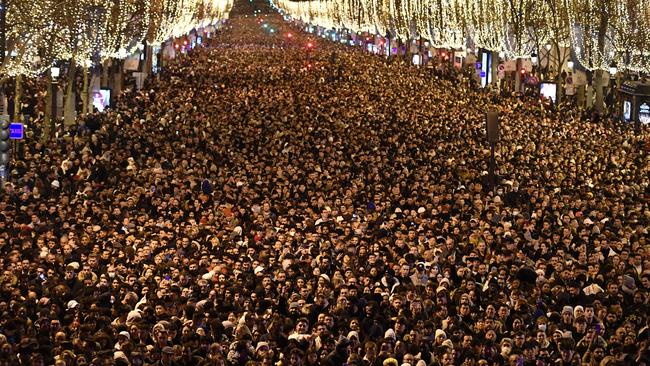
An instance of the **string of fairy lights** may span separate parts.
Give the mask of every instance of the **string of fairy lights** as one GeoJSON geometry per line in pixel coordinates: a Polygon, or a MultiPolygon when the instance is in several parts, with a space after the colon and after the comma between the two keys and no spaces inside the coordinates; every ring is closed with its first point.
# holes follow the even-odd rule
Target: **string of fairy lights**
{"type": "Polygon", "coordinates": [[[272,0],[274,5],[292,17],[328,29],[346,29],[353,32],[367,32],[399,39],[405,42],[422,37],[434,47],[452,49],[482,48],[497,52],[507,59],[529,58],[544,49],[546,53],[550,47],[570,48],[575,61],[587,70],[607,70],[615,63],[620,70],[650,72],[650,0],[398,0],[316,0],[306,1],[284,0],[272,0]]]}
{"type": "Polygon", "coordinates": [[[146,41],[148,45],[159,45],[171,37],[179,37],[188,33],[193,29],[207,26],[227,17],[232,7],[232,0],[33,0],[29,1],[12,1],[6,10],[6,54],[0,66],[0,74],[10,76],[20,75],[31,76],[38,76],[58,61],[72,61],[79,65],[87,66],[100,63],[109,58],[124,58],[143,47],[142,42],[146,41]]]}

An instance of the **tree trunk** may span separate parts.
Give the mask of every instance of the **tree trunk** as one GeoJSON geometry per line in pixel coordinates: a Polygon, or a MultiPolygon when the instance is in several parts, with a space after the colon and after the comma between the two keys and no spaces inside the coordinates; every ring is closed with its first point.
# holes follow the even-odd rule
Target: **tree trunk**
{"type": "Polygon", "coordinates": [[[101,68],[101,74],[100,87],[107,87],[112,90],[112,81],[109,77],[110,72],[109,71],[110,67],[109,60],[107,60],[102,63],[101,68]]]}
{"type": "Polygon", "coordinates": [[[597,69],[594,74],[594,77],[592,83],[595,90],[595,103],[594,108],[599,113],[603,111],[604,103],[604,99],[603,76],[603,70],[597,69]]]}
{"type": "Polygon", "coordinates": [[[516,69],[514,74],[515,76],[515,93],[517,93],[521,92],[521,77],[520,73],[521,65],[521,59],[517,57],[516,62],[516,69]]]}
{"type": "Polygon", "coordinates": [[[5,86],[4,82],[0,82],[0,114],[3,115],[7,115],[9,114],[8,107],[8,102],[6,96],[5,90],[5,86]]]}
{"type": "Polygon", "coordinates": [[[114,79],[112,98],[118,98],[122,91],[123,85],[122,69],[123,65],[123,60],[114,59],[113,62],[115,66],[113,77],[114,79]]]}
{"type": "Polygon", "coordinates": [[[152,46],[147,44],[145,50],[146,54],[145,59],[145,68],[144,73],[146,74],[146,78],[150,76],[152,72],[153,60],[154,55],[153,54],[153,48],[152,46]]]}
{"type": "Polygon", "coordinates": [[[556,103],[559,104],[563,97],[565,93],[565,84],[563,79],[562,81],[562,75],[563,67],[565,59],[561,53],[559,43],[555,42],[555,43],[552,49],[554,48],[556,52],[557,65],[552,65],[551,62],[552,50],[549,50],[547,65],[549,79],[552,72],[551,70],[555,70],[555,75],[552,76],[557,85],[557,90],[556,103]]]}
{"type": "MultiPolygon", "coordinates": [[[[600,69],[601,65],[595,65],[599,68],[595,72],[594,79],[592,82],[596,89],[595,91],[596,95],[595,106],[595,110],[600,114],[603,110],[604,105],[603,86],[603,71],[604,70],[600,69]]],[[[600,55],[604,55],[605,43],[606,39],[607,31],[609,27],[609,19],[608,12],[604,8],[600,13],[600,20],[598,30],[598,42],[597,44],[600,55]]],[[[598,61],[602,62],[602,60],[598,60],[598,61]]]]}
{"type": "Polygon", "coordinates": [[[74,88],[76,72],[76,65],[73,57],[70,62],[67,79],[66,94],[64,110],[64,125],[68,126],[76,124],[76,105],[74,88]]]}
{"type": "Polygon", "coordinates": [[[88,89],[89,85],[88,74],[88,67],[84,65],[83,70],[83,89],[81,94],[82,104],[82,111],[83,115],[87,115],[89,108],[89,94],[88,89]]]}
{"type": "Polygon", "coordinates": [[[584,85],[581,85],[576,87],[578,106],[579,109],[584,109],[586,104],[586,88],[588,88],[584,85]]]}
{"type": "Polygon", "coordinates": [[[409,64],[412,58],[411,48],[411,44],[412,40],[410,37],[407,37],[405,47],[404,58],[407,64],[409,64]]]}
{"type": "Polygon", "coordinates": [[[22,85],[22,75],[18,74],[15,79],[15,90],[14,101],[13,122],[22,122],[20,117],[21,113],[21,106],[22,90],[23,92],[22,85]]]}

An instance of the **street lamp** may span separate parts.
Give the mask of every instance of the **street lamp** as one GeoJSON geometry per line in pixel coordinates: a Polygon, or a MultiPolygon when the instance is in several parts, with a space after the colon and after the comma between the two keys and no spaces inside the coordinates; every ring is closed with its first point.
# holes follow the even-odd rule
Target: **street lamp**
{"type": "Polygon", "coordinates": [[[572,72],[574,67],[574,62],[570,60],[570,61],[567,62],[567,66],[572,72]]]}
{"type": "Polygon", "coordinates": [[[51,82],[49,94],[48,98],[51,98],[51,110],[48,112],[51,114],[50,119],[50,131],[54,131],[55,121],[57,117],[57,98],[58,84],[57,79],[60,75],[60,68],[56,66],[52,66],[50,69],[50,75],[52,79],[51,82]]]}
{"type": "Polygon", "coordinates": [[[613,108],[617,105],[617,95],[616,91],[618,86],[617,73],[618,71],[616,62],[612,61],[609,66],[610,82],[611,87],[610,92],[606,100],[608,107],[613,108]]]}
{"type": "Polygon", "coordinates": [[[536,53],[532,53],[531,56],[531,62],[535,65],[537,65],[538,61],[538,57],[536,53]]]}
{"type": "Polygon", "coordinates": [[[308,41],[307,45],[306,43],[307,56],[307,60],[309,65],[311,65],[311,51],[313,50],[314,44],[310,41],[308,41]]]}
{"type": "Polygon", "coordinates": [[[609,66],[609,73],[611,78],[613,79],[617,73],[617,65],[613,60],[612,62],[609,66]]]}

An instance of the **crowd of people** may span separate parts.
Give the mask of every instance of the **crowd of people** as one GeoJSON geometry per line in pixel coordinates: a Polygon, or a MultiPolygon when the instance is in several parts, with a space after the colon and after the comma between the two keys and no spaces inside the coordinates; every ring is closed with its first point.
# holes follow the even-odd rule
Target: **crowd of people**
{"type": "Polygon", "coordinates": [[[125,92],[115,108],[95,117],[93,125],[43,140],[24,141],[24,160],[13,162],[13,176],[0,195],[0,365],[392,365],[539,365],[647,365],[650,359],[649,296],[650,286],[649,199],[650,163],[647,127],[636,131],[620,124],[586,121],[569,109],[549,110],[533,98],[500,98],[472,87],[468,78],[433,76],[429,70],[386,60],[291,29],[276,13],[253,17],[254,2],[237,2],[228,26],[206,46],[181,55],[141,90],[125,92]],[[499,110],[502,136],[496,150],[496,187],[488,179],[489,145],[485,142],[484,111],[499,110]],[[269,34],[260,24],[260,17],[279,31],[269,34]]]}

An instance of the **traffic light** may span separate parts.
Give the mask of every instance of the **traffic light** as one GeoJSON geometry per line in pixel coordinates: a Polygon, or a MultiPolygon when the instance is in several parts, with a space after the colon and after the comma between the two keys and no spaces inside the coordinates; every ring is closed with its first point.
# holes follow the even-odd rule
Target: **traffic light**
{"type": "Polygon", "coordinates": [[[308,42],[306,46],[307,48],[311,50],[313,48],[313,44],[312,42],[308,42]]]}
{"type": "Polygon", "coordinates": [[[288,33],[287,36],[288,39],[291,39],[293,37],[291,33],[288,33]]]}
{"type": "Polygon", "coordinates": [[[8,119],[4,118],[0,120],[0,165],[5,166],[9,163],[11,143],[10,142],[10,127],[9,129],[10,124],[8,119]]]}

